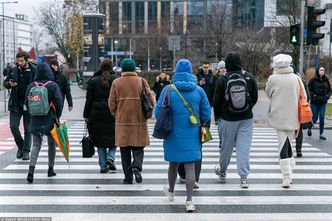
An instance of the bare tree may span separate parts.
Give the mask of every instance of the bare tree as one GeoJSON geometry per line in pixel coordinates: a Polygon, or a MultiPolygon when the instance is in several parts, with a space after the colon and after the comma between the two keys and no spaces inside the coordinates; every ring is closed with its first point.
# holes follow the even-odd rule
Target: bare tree
{"type": "Polygon", "coordinates": [[[38,52],[41,48],[41,46],[43,42],[44,37],[43,35],[43,31],[39,30],[34,30],[32,33],[32,39],[33,47],[34,47],[37,54],[38,54],[38,52]]]}

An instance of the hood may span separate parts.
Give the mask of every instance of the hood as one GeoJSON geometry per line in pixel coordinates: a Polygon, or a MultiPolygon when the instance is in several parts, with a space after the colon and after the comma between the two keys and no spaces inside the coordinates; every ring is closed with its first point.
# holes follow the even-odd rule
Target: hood
{"type": "MultiPolygon", "coordinates": [[[[319,69],[322,68],[321,66],[317,68],[315,68],[315,77],[316,79],[320,79],[319,73],[319,69]]],[[[323,80],[327,79],[327,78],[326,74],[324,74],[321,79],[323,80]]]]}
{"type": "Polygon", "coordinates": [[[237,71],[242,70],[242,66],[240,56],[237,52],[230,52],[227,56],[225,60],[226,66],[227,71],[237,71]]]}
{"type": "Polygon", "coordinates": [[[48,64],[44,63],[40,63],[42,64],[37,65],[35,79],[35,81],[42,80],[48,80],[55,81],[54,75],[51,69],[48,64]]]}
{"type": "Polygon", "coordinates": [[[192,91],[196,89],[197,85],[197,77],[192,74],[185,72],[178,72],[177,74],[176,72],[172,79],[172,81],[176,86],[179,90],[184,91],[192,91]]]}

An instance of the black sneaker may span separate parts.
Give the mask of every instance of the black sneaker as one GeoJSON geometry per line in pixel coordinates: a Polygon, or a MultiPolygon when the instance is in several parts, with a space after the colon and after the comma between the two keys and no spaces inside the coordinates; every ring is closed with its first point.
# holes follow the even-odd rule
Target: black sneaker
{"type": "Polygon", "coordinates": [[[55,174],[53,167],[49,167],[48,172],[48,177],[51,177],[56,176],[56,172],[55,174]]]}
{"type": "Polygon", "coordinates": [[[123,184],[133,184],[133,181],[131,180],[124,179],[123,182],[123,184]]]}
{"type": "Polygon", "coordinates": [[[307,135],[310,136],[312,135],[312,132],[310,128],[307,130],[307,135]]]}
{"type": "Polygon", "coordinates": [[[135,177],[136,182],[138,183],[142,183],[142,176],[140,172],[137,168],[132,168],[132,171],[135,177]]]}
{"type": "Polygon", "coordinates": [[[108,173],[110,171],[109,167],[107,167],[105,168],[100,170],[100,173],[108,173]]]}
{"type": "Polygon", "coordinates": [[[17,152],[16,157],[18,158],[16,159],[21,159],[23,157],[23,153],[22,149],[18,149],[17,152]]]}
{"type": "Polygon", "coordinates": [[[116,171],[116,167],[113,160],[108,160],[104,163],[106,163],[107,166],[108,164],[109,169],[112,171],[116,171]]]}
{"type": "Polygon", "coordinates": [[[326,140],[326,137],[325,137],[321,134],[319,137],[320,140],[326,140]]]}
{"type": "Polygon", "coordinates": [[[29,157],[29,153],[25,152],[24,152],[22,156],[22,160],[29,160],[30,158],[29,157]]]}
{"type": "Polygon", "coordinates": [[[299,158],[303,156],[302,153],[303,152],[297,152],[297,155],[295,155],[299,158]]]}

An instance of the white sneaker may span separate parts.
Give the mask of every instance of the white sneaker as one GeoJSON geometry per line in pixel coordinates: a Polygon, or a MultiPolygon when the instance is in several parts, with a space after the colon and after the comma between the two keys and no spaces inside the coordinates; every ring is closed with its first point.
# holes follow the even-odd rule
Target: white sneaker
{"type": "Polygon", "coordinates": [[[216,167],[214,169],[214,173],[219,176],[219,178],[221,182],[222,183],[226,183],[226,173],[220,171],[220,168],[216,167]]]}
{"type": "Polygon", "coordinates": [[[245,178],[241,178],[240,181],[240,187],[243,188],[248,188],[249,186],[248,180],[245,178]]]}
{"type": "Polygon", "coordinates": [[[195,189],[199,189],[199,183],[197,182],[195,182],[193,188],[195,189]]]}
{"type": "Polygon", "coordinates": [[[285,188],[289,188],[291,183],[291,179],[288,177],[284,178],[283,177],[282,187],[285,188]]]}
{"type": "Polygon", "coordinates": [[[186,201],[186,211],[189,212],[194,212],[196,210],[195,206],[192,201],[186,201]]]}
{"type": "Polygon", "coordinates": [[[168,185],[165,185],[163,190],[164,194],[168,197],[169,201],[173,201],[172,202],[174,201],[175,193],[169,192],[169,188],[168,185]]]}

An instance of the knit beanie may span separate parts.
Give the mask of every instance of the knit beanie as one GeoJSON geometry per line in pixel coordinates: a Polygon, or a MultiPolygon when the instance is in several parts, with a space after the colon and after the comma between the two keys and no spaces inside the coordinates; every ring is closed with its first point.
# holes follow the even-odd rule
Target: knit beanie
{"type": "Polygon", "coordinates": [[[279,54],[273,57],[273,62],[272,67],[275,68],[285,68],[290,67],[290,65],[292,62],[292,57],[286,54],[279,54]]]}
{"type": "Polygon", "coordinates": [[[218,71],[220,68],[225,68],[225,62],[224,61],[220,61],[217,66],[218,71]]]}
{"type": "Polygon", "coordinates": [[[192,74],[192,65],[190,61],[186,59],[182,59],[178,61],[176,65],[176,73],[182,72],[186,72],[187,73],[192,74]]]}
{"type": "Polygon", "coordinates": [[[54,65],[58,67],[59,67],[59,62],[55,59],[54,59],[50,61],[50,66],[54,65]]]}
{"type": "Polygon", "coordinates": [[[136,65],[134,60],[132,59],[127,59],[129,58],[123,60],[121,65],[122,71],[123,72],[134,72],[136,68],[136,65]]]}

